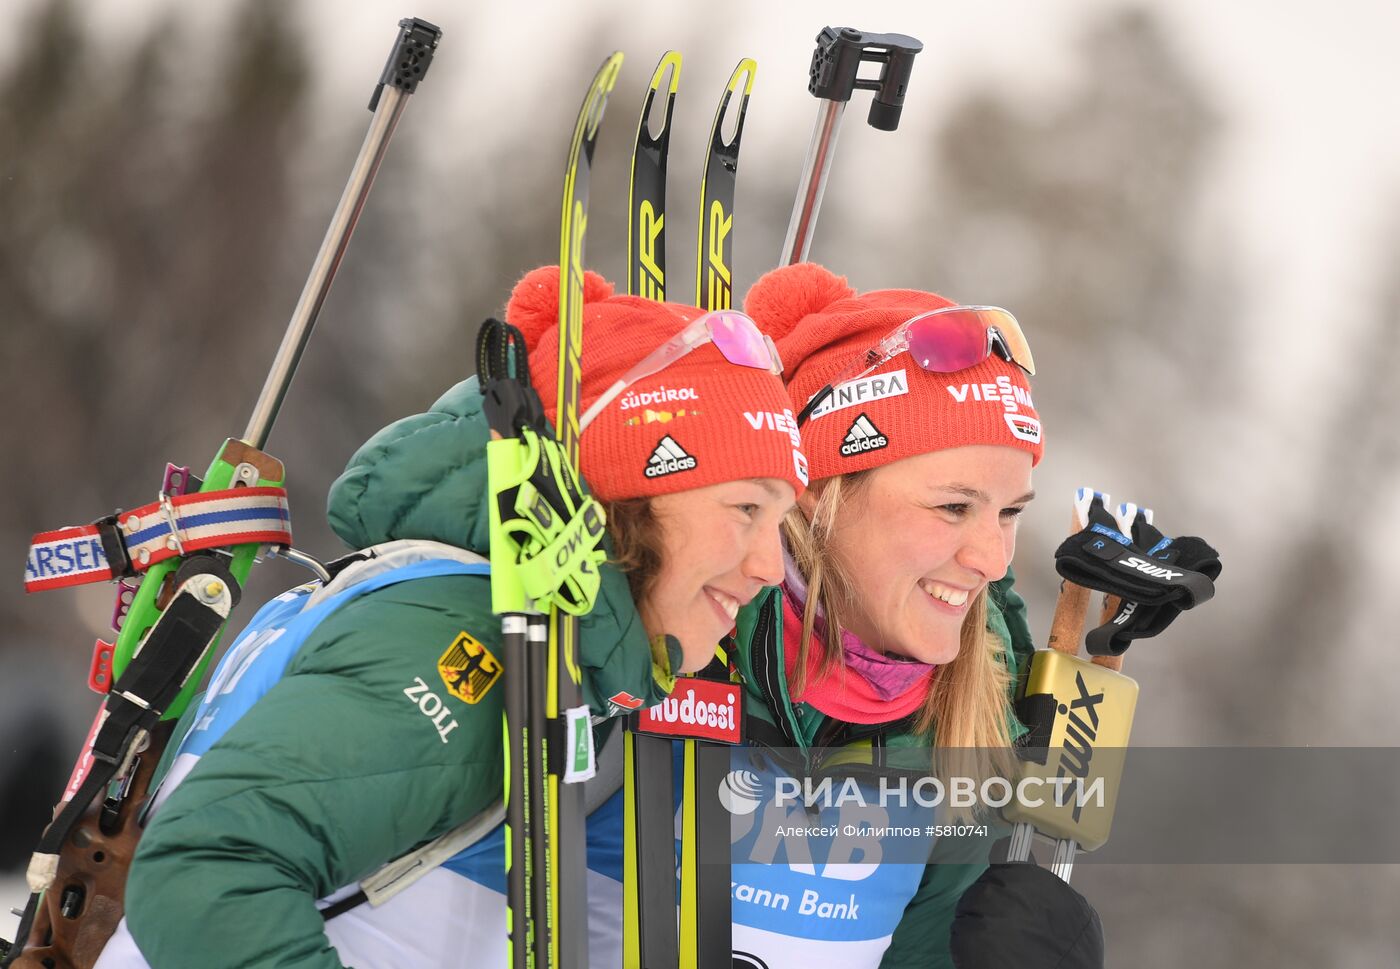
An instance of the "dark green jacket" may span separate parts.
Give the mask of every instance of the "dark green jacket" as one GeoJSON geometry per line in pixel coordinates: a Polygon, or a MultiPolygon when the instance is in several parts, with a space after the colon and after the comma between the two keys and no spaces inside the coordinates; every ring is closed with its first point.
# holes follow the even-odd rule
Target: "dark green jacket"
{"type": "MultiPolygon", "coordinates": [[[[314,901],[363,878],[391,859],[458,826],[502,796],[502,688],[497,681],[470,704],[450,693],[438,663],[461,632],[467,632],[500,659],[499,619],[492,614],[486,577],[457,575],[415,579],[369,593],[342,607],[317,627],[280,679],[205,755],[156,813],[141,841],[127,884],[128,928],[152,966],[335,968],[341,964],[325,935],[314,901]],[[440,698],[447,713],[419,707],[420,682],[440,698]],[[444,735],[445,716],[459,725],[444,735]]],[[[401,539],[431,540],[486,554],[489,543],[484,448],[489,436],[474,378],[450,390],[426,413],[395,422],[360,448],[329,494],[329,519],[339,536],[355,548],[401,539]]],[[[624,576],[608,566],[597,607],[581,621],[580,653],[587,697],[596,713],[605,713],[606,698],[623,690],[652,704],[662,697],[653,680],[651,653],[624,576]]]]}
{"type": "MultiPolygon", "coordinates": [[[[808,704],[792,702],[786,683],[784,656],[782,590],[772,587],[743,609],[738,616],[736,664],[745,685],[746,713],[771,727],[762,738],[750,734],[750,742],[790,745],[802,751],[805,764],[797,766],[810,772],[821,769],[816,752],[878,735],[889,763],[898,763],[900,750],[907,751],[910,761],[925,762],[934,737],[911,735],[900,722],[876,725],[847,725],[833,719],[808,704]]],[[[935,862],[926,866],[916,895],[910,901],[882,961],[880,969],[953,969],[948,947],[954,907],[963,892],[985,869],[986,842],[970,848],[964,841],[956,856],[934,853],[935,862]]],[[[1015,578],[1011,574],[991,586],[987,629],[1011,647],[1002,653],[1014,682],[1017,672],[1027,668],[1033,644],[1027,623],[1024,600],[1011,588],[1015,578]]],[[[1025,731],[1008,710],[1014,737],[1025,731]]]]}

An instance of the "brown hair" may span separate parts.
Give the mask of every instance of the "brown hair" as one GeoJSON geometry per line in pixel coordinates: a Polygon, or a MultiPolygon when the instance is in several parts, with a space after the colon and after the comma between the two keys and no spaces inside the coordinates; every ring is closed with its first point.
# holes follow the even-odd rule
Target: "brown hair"
{"type": "MultiPolygon", "coordinates": [[[[810,522],[799,508],[792,509],[782,527],[788,548],[809,590],[803,613],[802,632],[791,694],[800,694],[807,684],[845,670],[840,635],[844,617],[855,602],[851,577],[829,545],[838,513],[860,500],[873,471],[868,470],[826,478],[811,485],[818,498],[810,522]],[[812,662],[809,646],[816,624],[818,605],[825,617],[825,651],[819,665],[812,662]]],[[[941,750],[951,748],[1005,749],[1011,745],[1007,698],[1010,677],[1001,657],[1008,646],[987,629],[987,591],[974,598],[962,627],[959,656],[937,670],[929,697],[916,719],[915,730],[921,734],[934,733],[934,745],[941,750]]]]}
{"type": "Polygon", "coordinates": [[[640,603],[655,584],[662,566],[662,525],[655,516],[650,497],[639,497],[604,503],[608,531],[613,543],[613,554],[610,560],[626,574],[634,603],[640,603]]]}

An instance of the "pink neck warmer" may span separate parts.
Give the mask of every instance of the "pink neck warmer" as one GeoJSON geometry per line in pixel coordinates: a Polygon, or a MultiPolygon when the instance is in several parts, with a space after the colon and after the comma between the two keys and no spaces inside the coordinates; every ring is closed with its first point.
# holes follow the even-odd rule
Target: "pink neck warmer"
{"type": "MultiPolygon", "coordinates": [[[[807,703],[823,713],[847,722],[871,724],[901,719],[917,710],[926,700],[936,666],[876,652],[851,633],[843,630],[841,634],[844,669],[839,667],[820,681],[809,684],[801,695],[792,697],[792,701],[807,703]]],[[[800,643],[806,587],[790,556],[785,556],[786,573],[783,588],[785,669],[790,683],[795,672],[800,643]]],[[[809,647],[809,669],[819,665],[825,654],[824,619],[819,612],[809,647]]]]}

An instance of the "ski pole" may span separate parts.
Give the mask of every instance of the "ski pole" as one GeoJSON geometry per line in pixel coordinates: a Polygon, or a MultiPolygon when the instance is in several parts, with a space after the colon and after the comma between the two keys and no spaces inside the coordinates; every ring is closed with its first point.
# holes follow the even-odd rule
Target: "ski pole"
{"type": "Polygon", "coordinates": [[[1055,551],[1055,568],[1065,581],[1050,650],[1036,652],[1016,712],[1031,730],[1030,744],[1019,749],[1022,759],[1048,768],[1050,748],[1058,752],[1055,781],[1073,781],[1080,789],[1069,812],[1060,789],[1054,807],[1032,807],[1016,802],[1007,816],[1017,823],[1011,859],[1024,859],[1032,826],[1056,839],[1052,871],[1067,881],[1079,846],[1091,851],[1108,839],[1138,686],[1120,673],[1122,654],[1134,639],[1158,635],[1181,613],[1213,598],[1221,566],[1218,552],[1198,536],[1168,537],[1154,526],[1152,511],[1124,501],[1110,514],[1107,497],[1082,488],[1076,496],[1073,532],[1055,551]],[[1107,593],[1097,628],[1084,637],[1082,629],[1087,596],[1075,584],[1107,593]],[[1087,663],[1076,656],[1082,637],[1093,660],[1087,663]]]}
{"type": "MultiPolygon", "coordinates": [[[[31,897],[4,966],[87,969],[121,918],[126,870],[140,832],[135,816],[171,731],[212,658],[229,612],[237,602],[260,546],[291,547],[281,462],[261,451],[405,102],[425,74],[442,32],[424,20],[400,20],[397,38],[370,106],[376,115],[245,435],[249,440],[226,440],[201,481],[183,468],[168,466],[158,501],[137,510],[110,515],[89,526],[39,534],[32,548],[25,587],[32,589],[142,576],[139,585],[122,584],[113,623],[120,631],[115,645],[98,640],[89,685],[106,695],[55,818],[42,835],[29,869],[31,897]],[[93,566],[81,575],[45,575],[60,546],[80,551],[93,566]],[[209,519],[239,520],[241,525],[210,529],[209,519]]],[[[309,565],[315,560],[293,552],[287,558],[309,565]]]]}
{"type": "Polygon", "coordinates": [[[818,114],[800,178],[797,195],[780,257],[782,266],[807,261],[811,243],[811,235],[821,204],[846,104],[856,89],[875,90],[867,121],[874,128],[891,131],[897,128],[915,56],[924,48],[921,42],[907,35],[865,33],[852,28],[827,27],[818,34],[810,69],[809,92],[820,100],[818,114]],[[877,78],[868,79],[859,77],[860,66],[867,61],[883,65],[877,78]]]}
{"type": "MultiPolygon", "coordinates": [[[[1050,870],[1068,883],[1076,853],[1081,846],[1092,851],[1108,839],[1138,691],[1137,683],[1120,673],[1122,657],[1093,657],[1091,662],[1078,657],[1092,591],[1065,578],[1054,610],[1048,649],[1036,651],[1016,713],[1032,731],[1022,769],[1045,780],[1078,782],[1072,799],[1061,785],[1053,802],[1032,808],[1014,800],[1002,812],[1014,824],[1006,857],[1009,862],[1029,861],[1032,838],[1037,830],[1055,840],[1050,870]],[[1097,804],[1086,804],[1086,790],[1102,792],[1097,804]]],[[[1108,504],[1108,497],[1086,488],[1077,491],[1070,534],[1076,534],[1089,526],[1089,508],[1095,500],[1108,504]]],[[[1129,535],[1138,507],[1124,502],[1115,516],[1120,531],[1129,535]]],[[[1109,619],[1118,611],[1118,597],[1109,595],[1104,602],[1101,622],[1109,619]]]]}

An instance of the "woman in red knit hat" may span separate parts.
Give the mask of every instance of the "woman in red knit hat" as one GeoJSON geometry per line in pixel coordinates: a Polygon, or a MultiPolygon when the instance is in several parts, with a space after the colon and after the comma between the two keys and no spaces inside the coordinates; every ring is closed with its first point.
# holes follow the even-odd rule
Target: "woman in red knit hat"
{"type": "MultiPolygon", "coordinates": [[[[299,969],[498,966],[505,964],[501,645],[484,566],[489,534],[485,447],[490,435],[475,377],[451,389],[425,413],[397,421],[362,445],[329,494],[329,521],[356,553],[329,584],[292,590],[265,606],[227,653],[176,737],[182,738],[127,880],[127,918],[101,957],[100,967],[198,965],[206,969],[267,965],[299,969]],[[370,877],[394,858],[422,879],[383,878],[393,891],[378,894],[370,877]]],[[[613,549],[594,610],[580,620],[579,653],[585,696],[598,719],[599,774],[620,749],[610,717],[661,701],[680,672],[704,666],[743,605],[784,576],[778,528],[808,476],[776,353],[746,317],[613,295],[603,279],[587,275],[583,313],[581,471],[608,514],[613,549]]],[[[590,781],[583,792],[588,803],[591,966],[621,964],[621,793],[590,781]]],[[[544,268],[525,276],[510,299],[506,317],[526,335],[533,381],[552,419],[557,373],[558,271],[544,268]]]]}
{"type": "MultiPolygon", "coordinates": [[[[1021,600],[1010,587],[1018,517],[1032,499],[1031,472],[1043,453],[1043,435],[1027,377],[1035,371],[1029,348],[1012,314],[994,307],[966,307],[922,290],[885,290],[859,294],[841,278],[817,265],[801,264],[772,271],[750,289],[744,309],[779,346],[812,482],[784,523],[785,577],[746,608],[738,618],[736,664],[746,686],[751,742],[772,747],[774,771],[820,773],[821,749],[858,743],[882,749],[882,763],[928,773],[934,749],[976,748],[981,754],[963,763],[994,762],[1024,730],[1010,711],[1012,682],[1033,649],[1021,600]]],[[[924,858],[974,858],[950,841],[860,846],[853,864],[735,864],[734,948],[769,968],[953,966],[948,939],[956,905],[986,863],[924,864],[924,858]],[[763,902],[780,897],[805,900],[796,917],[763,902]]]]}
{"type": "MultiPolygon", "coordinates": [[[[677,671],[692,672],[708,663],[720,638],[731,629],[737,609],[783,573],[774,522],[757,512],[788,509],[809,478],[793,412],[778,374],[783,369],[774,344],[737,310],[707,314],[696,307],[611,295],[611,288],[599,275],[586,273],[580,463],[590,489],[607,509],[617,547],[615,559],[625,564],[647,628],[678,637],[686,654],[677,671]],[[767,556],[742,576],[723,574],[737,551],[754,545],[767,556]],[[742,530],[729,520],[740,507],[747,509],[742,530]]],[[[557,375],[557,272],[551,268],[528,274],[516,287],[507,310],[508,321],[525,331],[532,377],[550,419],[554,418],[557,375]]]]}

